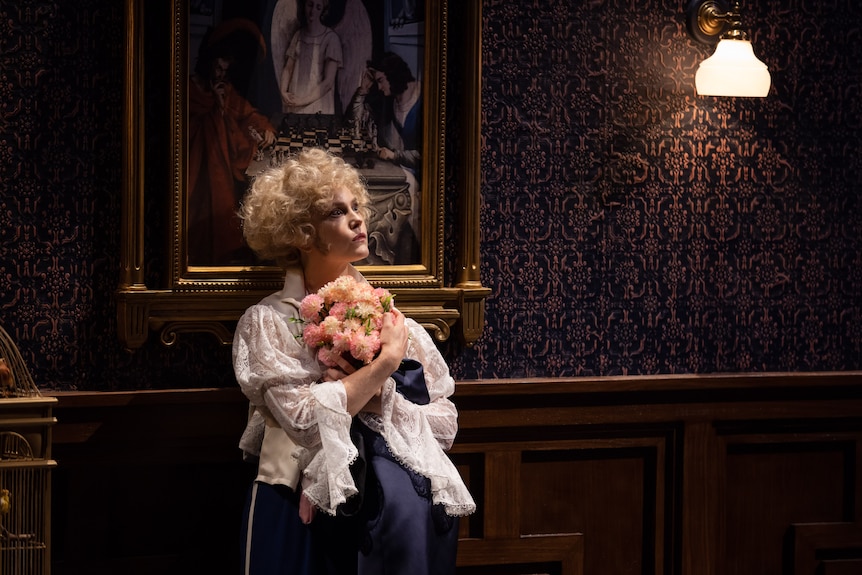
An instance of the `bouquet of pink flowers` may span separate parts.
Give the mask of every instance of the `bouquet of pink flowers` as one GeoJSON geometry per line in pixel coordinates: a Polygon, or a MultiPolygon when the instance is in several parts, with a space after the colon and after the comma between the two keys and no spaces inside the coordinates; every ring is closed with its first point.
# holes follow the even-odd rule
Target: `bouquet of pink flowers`
{"type": "Polygon", "coordinates": [[[337,367],[335,359],[340,356],[366,364],[370,363],[379,351],[381,344],[379,336],[384,314],[392,309],[393,295],[383,288],[375,288],[365,282],[357,282],[352,276],[340,276],[339,278],[323,286],[317,293],[308,295],[300,303],[300,320],[304,325],[301,339],[310,347],[317,350],[317,357],[325,366],[337,367]]]}

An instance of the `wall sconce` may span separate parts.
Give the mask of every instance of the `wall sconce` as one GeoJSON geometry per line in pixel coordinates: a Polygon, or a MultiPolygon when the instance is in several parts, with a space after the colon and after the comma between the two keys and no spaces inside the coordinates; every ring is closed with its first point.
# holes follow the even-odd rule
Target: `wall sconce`
{"type": "Polygon", "coordinates": [[[765,97],[770,89],[771,79],[767,66],[755,56],[747,34],[741,27],[740,1],[731,2],[732,6],[723,0],[690,0],[687,10],[687,25],[690,34],[698,41],[711,44],[718,43],[712,56],[701,62],[696,73],[695,82],[697,94],[716,96],[765,97]]]}

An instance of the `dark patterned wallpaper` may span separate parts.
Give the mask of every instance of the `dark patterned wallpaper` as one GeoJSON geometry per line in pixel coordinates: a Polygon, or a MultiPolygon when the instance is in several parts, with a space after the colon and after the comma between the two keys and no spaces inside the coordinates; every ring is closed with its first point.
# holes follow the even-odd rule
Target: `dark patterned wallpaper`
{"type": "Polygon", "coordinates": [[[743,2],[744,20],[751,32],[755,50],[771,69],[774,85],[767,99],[697,98],[692,81],[697,64],[713,50],[693,42],[685,30],[684,2],[614,0],[585,2],[484,2],[482,279],[494,289],[487,306],[488,328],[473,350],[455,363],[462,377],[554,376],[781,370],[848,370],[862,367],[862,142],[862,5],[853,2],[781,1],[743,2]]]}
{"type": "MultiPolygon", "coordinates": [[[[482,281],[490,287],[484,335],[468,350],[451,341],[444,349],[458,379],[475,378],[781,370],[804,371],[862,369],[862,71],[862,5],[849,1],[767,1],[743,3],[745,25],[753,32],[755,52],[770,66],[774,87],[766,100],[695,97],[694,68],[712,49],[694,43],[685,31],[684,2],[610,0],[521,2],[483,1],[482,186],[482,281]]],[[[206,336],[185,336],[171,349],[152,342],[130,354],[117,343],[113,293],[119,277],[123,4],[112,0],[69,2],[0,0],[0,323],[12,334],[41,389],[113,390],[233,385],[229,351],[206,336]]],[[[446,246],[457,246],[457,187],[449,185],[446,246]]]]}

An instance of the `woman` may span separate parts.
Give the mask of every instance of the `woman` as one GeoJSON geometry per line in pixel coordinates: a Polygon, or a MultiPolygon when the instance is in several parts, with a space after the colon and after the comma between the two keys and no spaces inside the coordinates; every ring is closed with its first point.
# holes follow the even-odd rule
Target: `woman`
{"type": "Polygon", "coordinates": [[[458,518],[473,512],[475,505],[456,469],[443,451],[451,446],[457,430],[457,411],[449,399],[455,384],[442,357],[424,328],[394,309],[384,317],[379,355],[369,364],[355,370],[346,360],[337,368],[324,368],[300,338],[299,307],[301,299],[344,274],[365,281],[351,264],[368,256],[365,215],[370,198],[357,172],[343,160],[313,148],[257,176],[244,200],[240,214],[247,243],[264,259],[276,259],[285,269],[285,288],[249,308],[238,323],[233,347],[236,378],[250,402],[250,417],[240,445],[247,457],[258,460],[258,475],[250,490],[244,526],[244,563],[246,573],[380,573],[386,573],[454,574],[458,518]],[[423,369],[427,403],[415,403],[398,392],[394,375],[406,357],[419,361],[423,369]],[[357,459],[356,443],[365,444],[366,459],[357,459]]]}
{"type": "Polygon", "coordinates": [[[323,23],[329,8],[329,2],[322,0],[300,0],[299,20],[301,25],[291,39],[285,55],[285,64],[281,74],[280,83],[284,112],[299,114],[335,114],[335,83],[337,72],[343,66],[342,44],[337,34],[323,23]]]}

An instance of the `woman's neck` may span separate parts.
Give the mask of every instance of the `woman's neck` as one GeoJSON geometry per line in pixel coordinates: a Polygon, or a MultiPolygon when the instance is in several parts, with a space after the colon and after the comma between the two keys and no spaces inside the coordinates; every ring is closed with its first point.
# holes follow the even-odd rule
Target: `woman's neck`
{"type": "Polygon", "coordinates": [[[326,284],[333,281],[342,275],[347,275],[349,272],[349,265],[327,266],[319,262],[311,264],[305,260],[303,263],[303,272],[305,288],[307,293],[315,293],[326,284]]]}
{"type": "Polygon", "coordinates": [[[312,36],[317,36],[321,34],[326,31],[326,27],[323,23],[319,21],[309,21],[306,28],[306,33],[312,36]]]}

